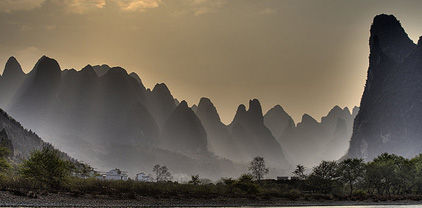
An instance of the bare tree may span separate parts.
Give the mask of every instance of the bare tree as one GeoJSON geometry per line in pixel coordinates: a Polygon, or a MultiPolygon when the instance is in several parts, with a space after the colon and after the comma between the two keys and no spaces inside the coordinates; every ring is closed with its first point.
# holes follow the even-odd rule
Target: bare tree
{"type": "Polygon", "coordinates": [[[166,181],[170,181],[172,179],[172,175],[171,174],[166,166],[161,166],[157,164],[153,168],[153,172],[155,173],[156,177],[156,181],[159,182],[166,181]]]}
{"type": "Polygon", "coordinates": [[[254,161],[251,161],[249,169],[250,170],[253,177],[257,180],[261,180],[265,177],[263,176],[269,173],[269,169],[267,167],[266,169],[264,158],[259,156],[256,157],[252,160],[254,161]]]}

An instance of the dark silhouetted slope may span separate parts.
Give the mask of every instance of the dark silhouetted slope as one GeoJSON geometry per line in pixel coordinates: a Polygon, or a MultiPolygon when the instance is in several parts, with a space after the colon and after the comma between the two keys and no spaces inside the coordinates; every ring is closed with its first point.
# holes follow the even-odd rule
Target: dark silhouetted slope
{"type": "MultiPolygon", "coordinates": [[[[336,105],[327,115],[322,118],[320,123],[308,114],[304,114],[300,123],[298,123],[296,128],[291,120],[281,135],[277,138],[290,162],[296,164],[301,164],[310,167],[317,165],[323,160],[338,160],[347,153],[352,132],[352,125],[354,117],[347,107],[342,109],[336,105]],[[303,154],[307,152],[312,153],[313,154],[303,154]]],[[[354,108],[355,112],[359,108],[354,108]]]]}
{"type": "Polygon", "coordinates": [[[242,160],[239,156],[239,150],[237,145],[231,136],[227,127],[227,126],[222,123],[219,115],[216,108],[213,104],[210,99],[206,98],[201,98],[197,108],[196,113],[203,125],[206,131],[208,140],[208,148],[210,152],[212,152],[221,157],[237,161],[242,160]]]}
{"type": "Polygon", "coordinates": [[[165,123],[163,129],[163,138],[161,143],[160,141],[160,146],[166,149],[172,150],[177,152],[181,152],[187,154],[208,154],[207,141],[207,135],[205,130],[201,122],[194,112],[187,105],[186,101],[182,101],[179,105],[171,114],[168,119],[165,123]]]}
{"type": "Polygon", "coordinates": [[[265,158],[268,163],[272,166],[284,168],[290,166],[285,157],[279,143],[275,139],[268,128],[264,124],[264,118],[263,118],[261,106],[258,100],[254,99],[249,101],[249,107],[248,111],[244,105],[239,106],[234,119],[229,126],[233,138],[236,142],[241,153],[241,158],[245,161],[251,161],[256,156],[261,156],[265,158]]]}
{"type": "Polygon", "coordinates": [[[24,121],[29,117],[34,123],[36,119],[42,119],[49,116],[50,110],[57,98],[61,82],[61,70],[57,61],[53,59],[44,56],[39,59],[34,68],[27,76],[14,97],[10,104],[10,108],[8,108],[11,114],[19,120],[24,121]]]}
{"type": "Polygon", "coordinates": [[[167,86],[163,83],[159,84],[156,84],[153,90],[151,91],[147,91],[148,98],[150,103],[150,111],[153,116],[157,122],[158,126],[162,128],[165,122],[166,122],[170,115],[176,108],[175,100],[167,86]]]}
{"type": "Polygon", "coordinates": [[[290,115],[288,115],[280,105],[277,105],[271,109],[265,114],[264,119],[264,123],[266,127],[270,130],[275,138],[276,138],[280,137],[283,133],[284,129],[287,127],[290,122],[294,122],[290,115]]]}
{"type": "Polygon", "coordinates": [[[2,75],[0,79],[0,108],[4,108],[8,107],[9,103],[12,99],[21,85],[24,80],[26,76],[17,60],[12,56],[13,57],[10,57],[6,63],[5,68],[2,75]]]}
{"type": "Polygon", "coordinates": [[[393,153],[407,157],[412,157],[421,152],[422,146],[422,127],[422,81],[422,47],[420,41],[417,46],[410,40],[398,21],[394,16],[382,14],[375,17],[371,29],[369,65],[366,84],[362,98],[359,112],[354,122],[353,136],[352,137],[348,154],[349,157],[360,157],[369,160],[385,152],[393,153]]]}

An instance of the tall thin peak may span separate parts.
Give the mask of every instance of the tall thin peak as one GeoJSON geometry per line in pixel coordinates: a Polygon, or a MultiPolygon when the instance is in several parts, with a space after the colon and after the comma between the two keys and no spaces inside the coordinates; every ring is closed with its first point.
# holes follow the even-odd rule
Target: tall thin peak
{"type": "Polygon", "coordinates": [[[302,117],[302,119],[301,123],[305,124],[306,123],[318,123],[313,117],[308,114],[304,114],[302,117]]]}
{"type": "Polygon", "coordinates": [[[2,75],[4,79],[5,78],[13,76],[21,76],[25,75],[25,74],[22,69],[20,64],[19,63],[16,59],[15,57],[11,56],[7,61],[2,75]]]}
{"type": "Polygon", "coordinates": [[[375,17],[371,26],[370,32],[371,38],[370,37],[371,52],[372,54],[372,47],[375,35],[379,40],[379,44],[381,51],[394,60],[400,62],[411,53],[416,46],[405,31],[395,16],[386,14],[382,14],[375,17]]]}
{"type": "Polygon", "coordinates": [[[236,114],[242,112],[246,112],[246,108],[245,105],[241,104],[240,104],[237,109],[237,110],[236,114]]]}
{"type": "Polygon", "coordinates": [[[182,100],[178,106],[178,108],[189,108],[187,102],[184,100],[182,100]]]}
{"type": "Polygon", "coordinates": [[[213,107],[213,104],[209,98],[203,97],[202,97],[199,102],[198,107],[201,106],[210,106],[212,105],[213,107]]]}
{"type": "Polygon", "coordinates": [[[373,21],[373,25],[377,27],[390,27],[392,25],[400,26],[401,27],[400,21],[393,15],[384,14],[380,14],[375,16],[373,21]]]}
{"type": "Polygon", "coordinates": [[[168,88],[165,83],[157,83],[154,87],[152,91],[153,92],[164,92],[162,91],[166,92],[170,93],[170,92],[168,88]]]}
{"type": "Polygon", "coordinates": [[[351,115],[350,109],[348,107],[344,107],[343,111],[344,111],[349,115],[351,115]]]}
{"type": "Polygon", "coordinates": [[[39,70],[46,71],[44,72],[48,73],[48,71],[57,71],[61,72],[60,66],[58,62],[54,59],[46,56],[44,54],[38,61],[34,67],[34,69],[38,72],[36,73],[40,73],[39,70]]]}
{"type": "Polygon", "coordinates": [[[130,76],[135,79],[136,79],[138,83],[142,84],[142,80],[141,79],[138,75],[137,73],[133,72],[132,72],[128,75],[130,76]]]}
{"type": "Polygon", "coordinates": [[[254,99],[249,101],[249,107],[248,112],[256,114],[262,116],[262,108],[260,103],[258,99],[254,99]]]}
{"type": "Polygon", "coordinates": [[[283,110],[284,111],[283,107],[280,105],[278,104],[276,105],[272,108],[279,110],[283,110]]]}

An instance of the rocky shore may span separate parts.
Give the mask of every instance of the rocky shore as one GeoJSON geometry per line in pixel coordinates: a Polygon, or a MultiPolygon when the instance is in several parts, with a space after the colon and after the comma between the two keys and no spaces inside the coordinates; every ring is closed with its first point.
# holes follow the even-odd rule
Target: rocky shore
{"type": "Polygon", "coordinates": [[[228,207],[251,206],[278,206],[282,207],[297,206],[335,206],[358,205],[415,205],[422,204],[422,202],[409,200],[395,201],[384,201],[380,202],[370,201],[341,201],[329,200],[291,201],[279,198],[263,199],[239,198],[230,198],[222,197],[205,199],[203,198],[188,198],[174,197],[170,198],[148,197],[134,197],[134,199],[118,199],[100,195],[95,195],[73,196],[67,193],[40,193],[42,194],[28,193],[25,195],[20,195],[15,192],[4,191],[0,191],[0,207],[228,207]]]}

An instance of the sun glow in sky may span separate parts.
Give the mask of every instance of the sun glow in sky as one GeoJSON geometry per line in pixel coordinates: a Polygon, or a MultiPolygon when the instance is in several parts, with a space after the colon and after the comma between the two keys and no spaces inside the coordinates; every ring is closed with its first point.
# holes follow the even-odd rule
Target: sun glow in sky
{"type": "Polygon", "coordinates": [[[63,68],[74,68],[79,70],[86,65],[107,64],[111,66],[122,66],[129,72],[136,72],[148,88],[153,88],[156,83],[166,83],[175,97],[192,105],[197,103],[201,97],[208,97],[213,101],[225,123],[230,123],[239,104],[246,104],[249,99],[258,98],[263,106],[264,112],[279,103],[298,123],[303,113],[308,113],[318,120],[335,105],[352,107],[359,104],[366,78],[369,51],[368,47],[369,29],[374,16],[381,13],[394,14],[401,22],[409,36],[416,42],[422,33],[422,2],[417,0],[270,0],[69,0],[2,0],[0,4],[0,63],[3,67],[8,57],[15,56],[23,67],[25,72],[29,72],[37,60],[43,55],[55,58],[63,68]]]}

